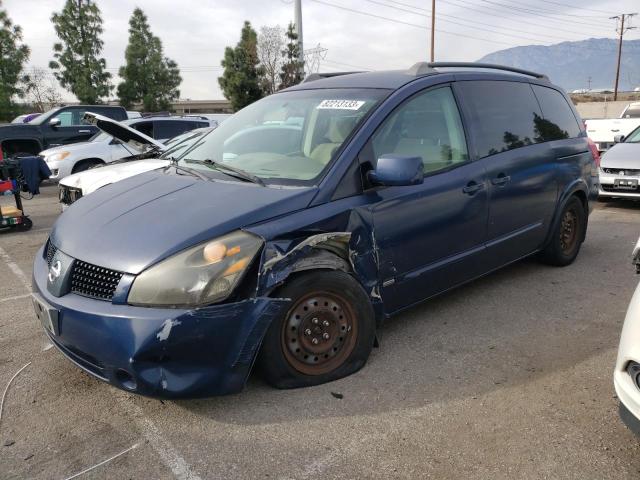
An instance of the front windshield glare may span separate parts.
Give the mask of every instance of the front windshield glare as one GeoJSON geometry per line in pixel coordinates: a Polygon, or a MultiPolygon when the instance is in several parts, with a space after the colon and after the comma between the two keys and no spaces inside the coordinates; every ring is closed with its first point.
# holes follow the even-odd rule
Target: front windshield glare
{"type": "Polygon", "coordinates": [[[208,166],[191,161],[212,161],[229,165],[274,183],[306,184],[317,178],[334,158],[341,146],[375,104],[387,94],[387,90],[323,89],[285,92],[262,99],[235,114],[180,157],[180,164],[206,171],[208,166]]]}
{"type": "Polygon", "coordinates": [[[623,141],[626,143],[640,143],[640,127],[638,127],[628,135],[626,139],[623,141]]]}

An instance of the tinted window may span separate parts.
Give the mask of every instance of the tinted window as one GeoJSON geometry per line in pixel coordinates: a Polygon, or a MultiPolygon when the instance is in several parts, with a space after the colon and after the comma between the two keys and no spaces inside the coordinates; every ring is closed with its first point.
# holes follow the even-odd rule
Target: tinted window
{"type": "Polygon", "coordinates": [[[640,106],[634,105],[626,108],[622,116],[624,118],[640,118],[640,106]]]}
{"type": "Polygon", "coordinates": [[[142,122],[132,125],[132,129],[133,128],[148,136],[155,139],[154,135],[153,122],[147,121],[149,122],[142,122]]]}
{"type": "Polygon", "coordinates": [[[580,127],[571,109],[564,96],[559,92],[550,88],[534,85],[532,87],[541,107],[544,120],[538,126],[541,134],[545,141],[577,137],[580,133],[580,127]]]}
{"type": "Polygon", "coordinates": [[[90,107],[86,110],[95,113],[114,119],[118,121],[127,119],[126,112],[121,108],[107,107],[103,107],[98,106],[94,107],[90,107]]]}
{"type": "Polygon", "coordinates": [[[375,133],[372,140],[373,153],[376,159],[385,154],[395,153],[401,155],[422,157],[425,173],[430,173],[447,168],[457,163],[465,162],[468,158],[464,132],[455,100],[449,87],[426,91],[415,96],[397,108],[375,133]]]}
{"type": "Polygon", "coordinates": [[[155,134],[154,138],[159,139],[168,139],[185,132],[194,128],[194,122],[188,121],[183,121],[167,120],[165,121],[159,121],[155,122],[154,133],[155,134]]]}
{"type": "Polygon", "coordinates": [[[465,102],[469,105],[472,119],[471,126],[475,137],[480,158],[512,149],[526,146],[535,143],[544,141],[540,133],[542,117],[539,107],[530,85],[526,83],[503,81],[466,81],[459,84],[465,98],[465,102]]]}

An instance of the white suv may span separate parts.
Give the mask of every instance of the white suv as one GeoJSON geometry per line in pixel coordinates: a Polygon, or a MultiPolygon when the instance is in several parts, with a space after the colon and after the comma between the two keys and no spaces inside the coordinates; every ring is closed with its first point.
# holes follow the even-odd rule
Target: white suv
{"type": "MultiPolygon", "coordinates": [[[[84,171],[96,165],[105,164],[140,153],[106,133],[102,132],[97,134],[88,141],[56,147],[45,150],[40,153],[52,172],[51,180],[58,181],[71,174],[84,171]]],[[[187,117],[168,116],[164,117],[145,117],[127,120],[122,123],[160,142],[194,129],[208,127],[215,123],[204,117],[187,117]]]]}

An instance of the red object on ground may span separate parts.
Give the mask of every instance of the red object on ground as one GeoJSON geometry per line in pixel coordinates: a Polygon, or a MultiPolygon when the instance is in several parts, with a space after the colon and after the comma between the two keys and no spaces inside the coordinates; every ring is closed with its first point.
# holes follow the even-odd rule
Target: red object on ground
{"type": "Polygon", "coordinates": [[[8,191],[13,189],[13,184],[11,180],[6,180],[8,181],[0,181],[0,192],[8,191]]]}

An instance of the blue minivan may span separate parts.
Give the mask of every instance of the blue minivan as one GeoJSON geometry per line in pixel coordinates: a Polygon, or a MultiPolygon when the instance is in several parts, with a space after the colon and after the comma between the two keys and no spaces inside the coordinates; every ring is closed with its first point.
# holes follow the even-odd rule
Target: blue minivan
{"type": "Polygon", "coordinates": [[[241,391],[254,364],[269,383],[279,389],[315,385],[352,374],[365,364],[384,320],[408,307],[535,253],[551,265],[568,265],[575,259],[585,238],[589,213],[597,193],[597,171],[583,125],[568,96],[541,74],[496,65],[457,63],[420,63],[405,71],[312,75],[302,83],[244,108],[171,161],[169,166],[115,183],[77,201],[59,218],[34,263],[34,308],[50,340],[67,358],[92,375],[124,390],[157,397],[200,396],[241,391]]]}

